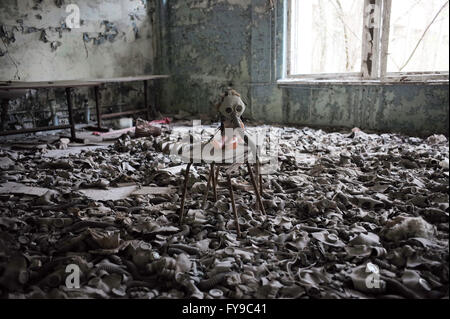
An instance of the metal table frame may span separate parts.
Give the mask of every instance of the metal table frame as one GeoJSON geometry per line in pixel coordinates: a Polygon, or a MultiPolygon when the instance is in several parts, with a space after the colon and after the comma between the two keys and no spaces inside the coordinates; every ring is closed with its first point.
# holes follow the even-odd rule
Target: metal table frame
{"type": "Polygon", "coordinates": [[[142,81],[144,86],[144,105],[145,109],[133,110],[123,112],[107,114],[102,114],[101,111],[99,91],[99,86],[94,87],[95,93],[96,110],[98,122],[98,129],[101,130],[102,128],[102,119],[105,119],[141,113],[146,113],[147,117],[147,120],[150,120],[152,116],[156,116],[156,110],[154,105],[152,110],[148,100],[148,85],[149,81],[154,80],[168,78],[168,75],[143,75],[141,76],[127,77],[109,78],[105,79],[85,80],[88,81],[92,81],[102,83],[100,84],[116,83],[133,82],[142,81]]]}
{"type": "Polygon", "coordinates": [[[152,80],[168,78],[168,75],[142,75],[142,76],[99,79],[89,79],[65,81],[34,82],[0,81],[0,90],[7,91],[50,89],[64,88],[66,93],[69,117],[69,125],[51,126],[26,129],[4,131],[0,131],[0,136],[4,136],[55,130],[71,128],[71,141],[77,141],[74,118],[72,92],[73,88],[86,87],[93,87],[94,89],[98,128],[102,130],[102,118],[111,118],[131,114],[135,114],[143,112],[147,112],[147,118],[150,120],[152,113],[157,113],[155,109],[151,110],[148,101],[148,82],[152,80]],[[144,87],[144,101],[146,110],[134,110],[118,113],[102,115],[100,104],[99,87],[103,84],[111,83],[134,82],[137,81],[143,81],[144,87]]]}
{"type": "Polygon", "coordinates": [[[46,131],[65,129],[70,128],[72,141],[77,141],[74,118],[73,108],[72,91],[74,88],[85,87],[98,87],[102,83],[94,81],[51,81],[47,82],[0,82],[0,90],[5,91],[26,90],[35,89],[33,90],[44,89],[51,89],[64,88],[66,93],[69,117],[69,125],[51,126],[17,130],[3,131],[0,132],[0,136],[5,136],[46,131]]]}

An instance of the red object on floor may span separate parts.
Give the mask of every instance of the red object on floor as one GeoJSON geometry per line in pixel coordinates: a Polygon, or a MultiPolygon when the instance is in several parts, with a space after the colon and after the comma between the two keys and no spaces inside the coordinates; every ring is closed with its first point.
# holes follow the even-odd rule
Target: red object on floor
{"type": "Polygon", "coordinates": [[[155,120],[150,122],[150,125],[157,124],[169,124],[171,123],[171,119],[166,117],[167,118],[165,118],[161,120],[155,120]]]}

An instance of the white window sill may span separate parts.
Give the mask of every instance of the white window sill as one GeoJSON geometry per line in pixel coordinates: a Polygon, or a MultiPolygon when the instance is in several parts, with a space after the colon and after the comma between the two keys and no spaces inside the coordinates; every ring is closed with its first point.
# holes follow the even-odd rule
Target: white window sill
{"type": "Polygon", "coordinates": [[[448,74],[440,74],[435,76],[425,75],[417,75],[397,75],[389,76],[381,80],[363,79],[359,77],[335,77],[337,78],[329,77],[324,78],[316,77],[318,78],[310,77],[294,77],[284,78],[277,81],[277,85],[283,86],[317,85],[403,85],[449,85],[449,78],[448,74]]]}

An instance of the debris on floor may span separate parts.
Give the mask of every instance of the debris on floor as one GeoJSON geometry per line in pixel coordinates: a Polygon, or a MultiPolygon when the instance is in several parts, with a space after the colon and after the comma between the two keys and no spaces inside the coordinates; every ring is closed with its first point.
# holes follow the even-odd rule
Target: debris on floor
{"type": "MultiPolygon", "coordinates": [[[[135,137],[139,138],[151,136],[156,137],[161,136],[162,132],[161,128],[157,126],[154,126],[155,123],[147,121],[140,119],[139,118],[136,122],[136,126],[135,137]]],[[[164,120],[162,123],[166,123],[164,120]]],[[[160,121],[155,121],[158,122],[162,122],[160,121]]]]}
{"type": "Polygon", "coordinates": [[[44,196],[48,191],[49,193],[50,189],[38,187],[31,187],[18,183],[10,182],[6,182],[8,183],[0,184],[0,194],[18,194],[32,196],[39,196],[37,197],[44,196]]]}
{"type": "MultiPolygon", "coordinates": [[[[198,165],[190,172],[185,224],[179,225],[179,198],[185,165],[162,151],[161,145],[172,141],[167,130],[137,140],[125,135],[108,147],[90,148],[50,158],[35,147],[0,150],[0,294],[3,298],[206,298],[448,298],[449,261],[449,177],[448,172],[449,142],[444,136],[433,136],[425,140],[392,134],[368,134],[356,128],[352,132],[332,133],[306,128],[273,128],[279,138],[279,164],[275,171],[264,177],[264,202],[267,216],[255,209],[255,196],[251,191],[249,176],[233,175],[242,238],[237,237],[227,189],[219,178],[218,201],[211,195],[202,207],[209,169],[206,165],[198,165]],[[67,275],[73,267],[80,269],[80,287],[76,289],[67,284],[67,275]]],[[[66,153],[64,140],[55,148],[66,153]]],[[[180,119],[189,114],[179,114],[180,119]]]]}
{"type": "Polygon", "coordinates": [[[137,185],[127,186],[114,188],[100,189],[88,189],[79,191],[89,198],[96,201],[111,201],[122,200],[127,198],[131,196],[146,195],[153,195],[172,194],[176,192],[176,188],[170,187],[141,187],[139,188],[137,185]]]}

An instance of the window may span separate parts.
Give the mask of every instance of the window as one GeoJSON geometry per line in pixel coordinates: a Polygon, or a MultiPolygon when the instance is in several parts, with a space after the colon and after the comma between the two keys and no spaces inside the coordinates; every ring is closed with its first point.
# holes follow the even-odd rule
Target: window
{"type": "Polygon", "coordinates": [[[427,80],[448,81],[449,59],[449,0],[288,0],[287,69],[287,78],[300,79],[361,81],[422,81],[427,80]]]}
{"type": "Polygon", "coordinates": [[[448,1],[436,0],[394,0],[392,3],[390,27],[390,40],[389,40],[387,72],[414,72],[437,71],[444,71],[449,70],[449,10],[448,1]]]}

